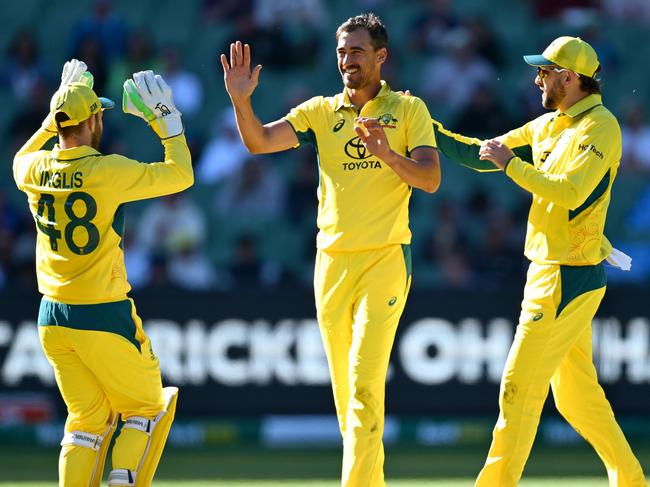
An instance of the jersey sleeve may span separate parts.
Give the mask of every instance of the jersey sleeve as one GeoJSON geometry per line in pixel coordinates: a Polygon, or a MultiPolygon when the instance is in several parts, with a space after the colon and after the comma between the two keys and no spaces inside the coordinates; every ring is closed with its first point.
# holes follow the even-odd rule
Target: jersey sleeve
{"type": "Polygon", "coordinates": [[[526,163],[517,157],[512,158],[506,168],[506,174],[521,187],[562,207],[573,210],[582,205],[597,188],[601,184],[605,181],[609,184],[607,176],[611,167],[619,162],[621,155],[621,144],[620,129],[614,119],[607,122],[597,123],[591,120],[576,136],[577,147],[575,156],[569,163],[567,170],[561,174],[547,174],[526,163]]]}
{"type": "MultiPolygon", "coordinates": [[[[434,119],[432,121],[439,149],[445,156],[463,166],[482,172],[488,172],[501,171],[498,167],[488,160],[481,160],[479,156],[479,150],[483,140],[466,136],[449,131],[438,121],[434,119]]],[[[532,164],[533,158],[531,146],[532,136],[532,126],[526,125],[497,138],[510,148],[519,158],[532,164]]]]}
{"type": "Polygon", "coordinates": [[[313,129],[314,122],[313,122],[315,114],[322,101],[322,97],[318,96],[306,101],[291,109],[290,111],[283,119],[289,123],[295,132],[298,139],[298,143],[294,148],[300,147],[305,144],[311,144],[315,146],[315,135],[313,129]]]}
{"type": "Polygon", "coordinates": [[[38,151],[53,137],[57,134],[44,129],[39,129],[21,148],[14,157],[13,164],[13,174],[16,185],[22,191],[24,191],[25,184],[28,183],[30,172],[34,158],[34,154],[38,151]]]}
{"type": "Polygon", "coordinates": [[[105,169],[108,173],[106,180],[110,180],[117,199],[124,202],[147,199],[179,192],[191,186],[194,179],[190,152],[184,134],[161,141],[164,147],[165,157],[163,162],[144,163],[118,155],[111,155],[104,158],[105,169]]]}
{"type": "Polygon", "coordinates": [[[484,161],[479,158],[479,151],[482,140],[461,135],[452,132],[443,127],[441,123],[432,118],[432,123],[438,148],[446,157],[461,165],[475,170],[481,172],[490,172],[500,170],[494,164],[489,161],[484,161]]]}
{"type": "Polygon", "coordinates": [[[430,122],[431,117],[425,104],[420,98],[412,97],[409,101],[410,105],[409,118],[407,125],[406,141],[408,153],[419,147],[426,147],[437,148],[437,143],[433,128],[430,122]]]}

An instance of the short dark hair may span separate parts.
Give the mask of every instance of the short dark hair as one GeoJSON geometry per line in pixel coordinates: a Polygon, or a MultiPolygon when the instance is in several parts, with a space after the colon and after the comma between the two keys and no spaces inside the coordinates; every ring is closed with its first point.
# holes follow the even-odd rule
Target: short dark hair
{"type": "Polygon", "coordinates": [[[387,30],[380,18],[375,13],[366,13],[349,18],[336,29],[336,40],[344,32],[352,32],[359,29],[363,29],[367,30],[371,38],[375,51],[382,48],[386,48],[388,44],[388,35],[387,30]]]}
{"type": "MultiPolygon", "coordinates": [[[[601,90],[600,83],[595,74],[593,77],[588,77],[581,75],[579,76],[580,82],[580,89],[583,91],[588,93],[589,95],[594,94],[601,94],[601,90]]],[[[600,71],[600,67],[599,67],[596,72],[600,71]]]]}

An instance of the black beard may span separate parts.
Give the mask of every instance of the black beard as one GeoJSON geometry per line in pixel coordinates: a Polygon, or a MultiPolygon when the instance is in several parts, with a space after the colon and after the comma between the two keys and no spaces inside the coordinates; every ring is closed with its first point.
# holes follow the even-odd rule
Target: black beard
{"type": "Polygon", "coordinates": [[[561,84],[557,83],[550,88],[552,89],[547,89],[546,96],[545,100],[543,100],[543,107],[547,109],[556,109],[561,101],[563,100],[566,95],[566,90],[561,84]]]}

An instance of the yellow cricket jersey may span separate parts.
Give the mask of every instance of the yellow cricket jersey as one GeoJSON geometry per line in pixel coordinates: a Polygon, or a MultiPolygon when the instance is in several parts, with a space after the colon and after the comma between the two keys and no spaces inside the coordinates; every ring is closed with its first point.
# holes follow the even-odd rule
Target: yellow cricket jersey
{"type": "Polygon", "coordinates": [[[377,118],[384,127],[391,148],[397,153],[408,156],[415,148],[427,146],[435,148],[436,144],[429,113],[424,103],[416,97],[408,97],[394,93],[384,81],[378,94],[360,109],[352,105],[346,91],[332,97],[315,97],[292,109],[284,119],[292,126],[299,140],[299,145],[310,143],[316,147],[319,162],[320,180],[318,191],[319,207],[317,222],[319,230],[317,248],[335,251],[355,251],[379,248],[392,244],[409,244],[411,239],[408,210],[411,188],[385,163],[367,151],[354,130],[354,119],[359,116],[377,118]]]}
{"type": "MultiPolygon", "coordinates": [[[[506,174],[520,186],[534,195],[529,215],[525,248],[525,255],[529,260],[542,264],[557,264],[578,266],[593,265],[602,262],[613,249],[604,234],[605,219],[611,196],[611,189],[621,157],[621,133],[616,119],[602,104],[601,95],[590,95],[575,104],[565,113],[558,111],[545,114],[521,127],[498,138],[517,154],[507,165],[506,174]]],[[[439,148],[445,155],[477,170],[497,170],[490,161],[478,161],[478,140],[456,135],[447,131],[434,121],[439,148]]]]}
{"type": "Polygon", "coordinates": [[[58,145],[51,151],[39,150],[54,134],[40,129],[17,153],[13,167],[15,181],[19,189],[27,194],[29,205],[37,226],[36,262],[39,291],[53,300],[69,304],[92,304],[123,300],[130,289],[125,268],[122,242],[124,227],[124,203],[174,193],[191,186],[193,179],[190,153],[183,135],[164,140],[165,161],[149,164],[143,163],[118,155],[103,155],[87,145],[69,149],[60,149],[58,145]]]}

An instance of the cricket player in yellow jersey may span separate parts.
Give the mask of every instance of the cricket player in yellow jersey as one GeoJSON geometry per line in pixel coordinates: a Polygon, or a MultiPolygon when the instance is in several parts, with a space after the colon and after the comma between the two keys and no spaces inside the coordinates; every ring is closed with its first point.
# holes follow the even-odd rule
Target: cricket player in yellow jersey
{"type": "Polygon", "coordinates": [[[314,281],[317,315],[330,369],[335,402],[343,443],[342,485],[346,487],[377,487],[385,485],[383,471],[384,454],[382,445],[385,383],[389,358],[398,322],[405,304],[410,284],[410,232],[408,224],[408,205],[412,186],[432,193],[439,186],[440,174],[434,135],[428,112],[422,101],[394,93],[381,78],[381,68],[388,54],[386,29],[373,13],[347,19],[336,31],[338,67],[344,82],[344,92],[332,97],[315,97],[293,108],[286,117],[265,125],[256,118],[249,99],[257,85],[261,66],[250,69],[250,47],[239,42],[231,44],[230,61],[222,54],[225,84],[233,105],[241,138],[252,153],[272,153],[310,143],[317,148],[320,172],[317,250],[314,281]]]}
{"type": "Polygon", "coordinates": [[[493,433],[493,440],[485,465],[475,482],[478,487],[517,486],[533,443],[542,409],[550,384],[558,411],[595,449],[605,465],[611,487],[638,487],[647,485],[642,469],[629,446],[598,381],[592,358],[592,338],[591,323],[605,292],[604,259],[616,266],[629,269],[629,258],[613,248],[603,233],[612,187],[621,156],[621,133],[616,119],[602,104],[599,83],[595,77],[600,68],[596,53],[589,44],[579,38],[561,37],[552,42],[541,55],[524,56],[525,61],[539,70],[535,82],[542,92],[542,103],[545,108],[554,110],[498,138],[484,142],[450,133],[433,121],[440,150],[454,160],[477,170],[503,170],[511,180],[534,195],[528,221],[525,254],[530,261],[519,323],[503,374],[499,396],[500,414],[493,433]]]}
{"type": "Polygon", "coordinates": [[[43,349],[54,370],[56,381],[68,410],[59,463],[60,487],[99,487],[109,445],[119,417],[125,422],[113,448],[109,486],[149,486],[160,458],[174,415],[178,390],[174,387],[162,388],[159,363],[144,332],[132,300],[127,297],[129,290],[123,255],[124,203],[177,192],[191,186],[193,179],[190,154],[184,136],[180,114],[174,107],[171,91],[164,81],[150,71],[137,73],[125,83],[123,110],[146,119],[160,138],[165,150],[165,161],[147,164],[118,155],[104,155],[97,151],[103,128],[103,110],[114,106],[110,100],[98,98],[92,88],[92,77],[82,62],[73,59],[64,66],[61,86],[52,98],[49,113],[43,125],[16,154],[13,167],[16,184],[26,195],[37,226],[37,273],[39,289],[43,296],[38,317],[39,333],[43,349]],[[58,132],[59,142],[52,150],[42,150],[43,145],[58,132]]]}

